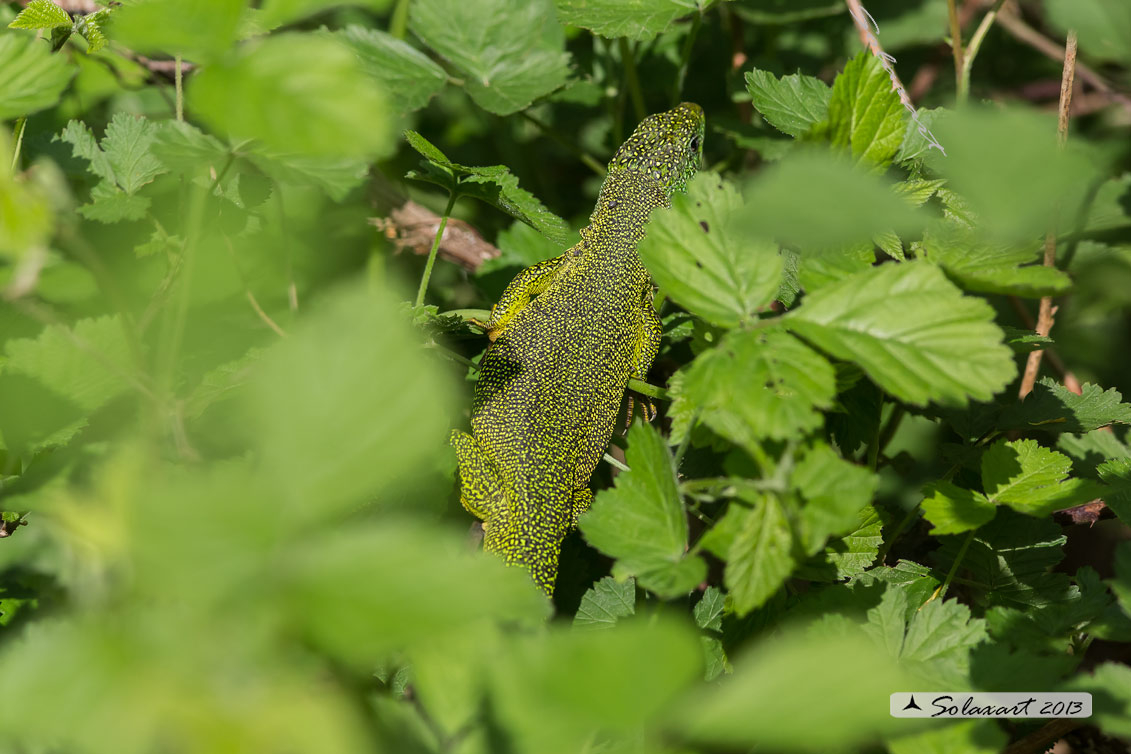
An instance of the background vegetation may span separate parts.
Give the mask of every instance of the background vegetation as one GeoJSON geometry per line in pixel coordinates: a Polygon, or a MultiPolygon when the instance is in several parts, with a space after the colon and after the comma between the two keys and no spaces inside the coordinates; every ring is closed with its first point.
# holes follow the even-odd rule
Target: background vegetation
{"type": "Polygon", "coordinates": [[[868,40],[866,19],[839,0],[589,0],[262,0],[134,0],[110,6],[38,0],[0,4],[0,665],[0,751],[7,752],[653,752],[736,751],[1040,752],[1072,727],[1039,720],[916,722],[889,718],[887,695],[898,690],[1092,691],[1095,713],[1084,734],[1117,751],[1131,732],[1131,449],[1126,443],[1131,375],[1131,7],[1121,0],[872,0],[866,4],[924,128],[913,122],[868,40]],[[483,334],[472,324],[519,268],[558,253],[587,221],[608,157],[641,117],[682,100],[699,102],[709,117],[705,169],[671,210],[657,212],[640,253],[654,275],[666,339],[647,385],[661,416],[618,437],[595,477],[596,503],[566,545],[553,605],[518,571],[475,552],[455,492],[448,428],[465,424],[483,334]],[[1066,37],[1080,39],[1067,141],[1059,147],[1057,116],[1066,37]],[[1037,382],[1021,374],[1035,348],[1046,348],[1037,382]]]}

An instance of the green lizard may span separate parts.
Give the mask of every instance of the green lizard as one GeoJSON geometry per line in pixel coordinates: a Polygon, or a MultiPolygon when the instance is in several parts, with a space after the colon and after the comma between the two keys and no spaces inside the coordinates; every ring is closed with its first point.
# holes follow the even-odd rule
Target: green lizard
{"type": "Polygon", "coordinates": [[[487,325],[491,342],[483,358],[471,416],[471,434],[454,430],[450,439],[458,455],[462,506],[484,522],[484,548],[528,568],[538,586],[552,595],[561,541],[593,499],[587,484],[610,439],[629,378],[644,378],[660,346],[661,324],[653,305],[650,276],[635,251],[654,207],[669,206],[672,193],[683,189],[700,164],[705,124],[703,110],[694,103],[683,103],[674,109],[645,118],[612,159],[589,225],[581,231],[581,241],[559,256],[523,270],[506,288],[487,325]]]}

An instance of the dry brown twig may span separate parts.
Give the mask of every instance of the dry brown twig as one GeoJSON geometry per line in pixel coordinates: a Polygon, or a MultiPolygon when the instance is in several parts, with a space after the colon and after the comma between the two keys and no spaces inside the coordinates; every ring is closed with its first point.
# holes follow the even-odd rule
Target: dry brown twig
{"type": "MultiPolygon", "coordinates": [[[[1075,30],[1070,30],[1067,36],[1062,77],[1057,133],[1058,145],[1063,149],[1067,140],[1069,117],[1076,68],[1077,38],[1075,30]]],[[[1042,349],[1030,352],[1019,391],[1019,397],[1023,399],[1033,389],[1044,351],[1042,349]]],[[[1053,318],[1056,310],[1053,306],[1051,296],[1044,296],[1040,301],[1036,330],[1039,335],[1047,337],[1053,324],[1053,318]]],[[[1043,264],[1048,267],[1055,267],[1057,240],[1055,222],[1046,232],[1043,264]]]]}
{"type": "MultiPolygon", "coordinates": [[[[408,249],[419,255],[427,255],[434,240],[441,218],[429,209],[410,200],[401,206],[392,210],[387,218],[371,218],[369,222],[383,232],[394,244],[398,252],[408,249]]],[[[500,255],[499,249],[484,240],[477,230],[469,224],[454,218],[449,218],[438,251],[440,256],[472,272],[486,261],[500,255]]]]}

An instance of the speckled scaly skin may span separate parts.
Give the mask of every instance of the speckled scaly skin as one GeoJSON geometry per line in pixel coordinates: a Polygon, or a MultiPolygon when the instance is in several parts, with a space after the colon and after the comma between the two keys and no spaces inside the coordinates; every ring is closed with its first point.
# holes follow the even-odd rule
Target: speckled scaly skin
{"type": "Polygon", "coordinates": [[[483,358],[471,416],[471,434],[453,430],[451,441],[458,454],[462,506],[484,522],[484,548],[529,569],[536,584],[552,595],[561,541],[591,502],[590,477],[606,448],[630,377],[644,378],[660,347],[661,325],[653,305],[650,278],[636,251],[653,208],[670,205],[670,195],[683,189],[700,164],[705,121],[701,107],[686,102],[669,111],[646,117],[614,156],[588,226],[581,231],[581,241],[560,256],[532,266],[515,276],[494,308],[487,330],[492,341],[483,358]]]}

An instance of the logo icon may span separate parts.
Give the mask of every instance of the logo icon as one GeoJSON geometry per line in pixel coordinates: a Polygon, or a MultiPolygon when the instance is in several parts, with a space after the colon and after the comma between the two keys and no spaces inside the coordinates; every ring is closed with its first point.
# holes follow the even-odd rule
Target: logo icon
{"type": "Polygon", "coordinates": [[[913,709],[917,710],[922,711],[918,704],[916,703],[913,695],[911,695],[910,700],[907,705],[902,709],[904,710],[913,709]]]}

